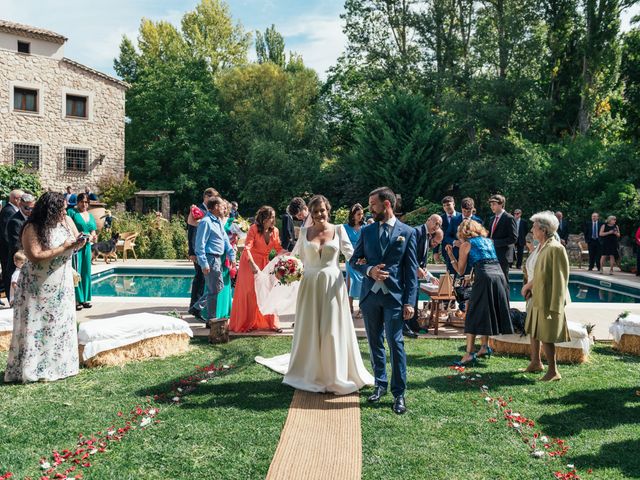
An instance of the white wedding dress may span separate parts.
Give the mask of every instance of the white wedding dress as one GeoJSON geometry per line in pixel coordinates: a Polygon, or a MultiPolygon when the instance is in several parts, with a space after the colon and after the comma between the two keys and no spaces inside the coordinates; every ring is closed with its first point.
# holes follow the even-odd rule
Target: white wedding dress
{"type": "Polygon", "coordinates": [[[374,384],[374,377],[366,370],[361,356],[349,308],[348,294],[343,276],[339,266],[339,253],[343,253],[348,260],[354,251],[343,225],[337,225],[334,237],[323,245],[307,240],[307,229],[303,227],[292,254],[299,256],[304,264],[304,275],[299,287],[296,304],[295,323],[292,353],[267,359],[256,356],[257,362],[285,375],[283,382],[297,389],[313,392],[330,392],[341,395],[356,392],[364,386],[374,384]]]}

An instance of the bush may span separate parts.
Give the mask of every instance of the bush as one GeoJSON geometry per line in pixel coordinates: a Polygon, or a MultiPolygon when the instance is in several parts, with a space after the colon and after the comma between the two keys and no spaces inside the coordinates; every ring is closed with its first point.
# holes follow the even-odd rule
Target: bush
{"type": "Polygon", "coordinates": [[[22,163],[14,164],[4,164],[0,165],[0,198],[5,199],[9,197],[9,193],[15,189],[19,189],[30,192],[37,197],[42,191],[42,187],[38,175],[27,169],[22,163]]]}
{"type": "MultiPolygon", "coordinates": [[[[120,233],[127,232],[138,232],[139,235],[136,240],[136,253],[138,258],[161,259],[187,259],[188,249],[185,219],[179,216],[174,216],[170,222],[153,214],[142,215],[130,212],[117,213],[113,222],[112,231],[120,233]]],[[[100,236],[103,241],[111,237],[112,232],[103,230],[100,236]]]]}
{"type": "Polygon", "coordinates": [[[341,224],[346,224],[348,220],[349,213],[349,209],[345,207],[341,207],[336,209],[333,211],[334,220],[334,224],[338,225],[341,224]]]}
{"type": "Polygon", "coordinates": [[[128,172],[122,179],[115,176],[106,177],[100,180],[98,184],[98,188],[100,195],[101,201],[107,204],[107,206],[113,208],[119,203],[124,203],[133,197],[138,188],[135,182],[130,180],[128,172]]]}

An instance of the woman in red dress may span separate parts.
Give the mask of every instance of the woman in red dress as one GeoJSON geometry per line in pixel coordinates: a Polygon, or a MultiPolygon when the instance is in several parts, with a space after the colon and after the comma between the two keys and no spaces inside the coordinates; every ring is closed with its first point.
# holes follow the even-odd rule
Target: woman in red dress
{"type": "Polygon", "coordinates": [[[255,290],[254,275],[269,263],[269,254],[273,249],[279,254],[289,252],[284,252],[280,243],[279,232],[275,225],[275,210],[268,206],[263,206],[257,212],[255,222],[250,228],[246,238],[243,252],[241,258],[233,300],[229,329],[235,332],[246,332],[259,329],[266,329],[281,332],[277,315],[262,315],[258,309],[255,290]]]}

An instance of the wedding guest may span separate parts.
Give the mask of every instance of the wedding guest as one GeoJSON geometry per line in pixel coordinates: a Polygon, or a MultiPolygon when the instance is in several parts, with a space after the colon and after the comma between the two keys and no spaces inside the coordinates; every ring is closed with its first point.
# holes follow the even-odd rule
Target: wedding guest
{"type": "Polygon", "coordinates": [[[245,241],[245,246],[240,261],[229,327],[232,332],[247,332],[252,330],[261,329],[273,330],[280,333],[282,330],[279,325],[277,315],[262,315],[258,309],[255,288],[254,275],[264,268],[270,261],[269,255],[272,250],[278,253],[289,253],[281,246],[279,232],[275,224],[275,210],[269,206],[262,206],[255,215],[255,222],[250,228],[245,241]]]}
{"type": "MultiPolygon", "coordinates": [[[[86,186],[84,190],[84,192],[90,202],[94,201],[98,201],[98,196],[94,193],[92,192],[90,187],[88,186],[86,186]]],[[[79,200],[79,194],[78,196],[78,202],[79,200]]]]}
{"type": "Polygon", "coordinates": [[[529,231],[529,227],[528,222],[524,219],[522,219],[522,209],[515,209],[513,216],[516,222],[517,237],[515,246],[516,248],[515,254],[516,268],[521,270],[522,266],[524,253],[524,249],[526,244],[526,237],[529,231]]]}
{"type": "Polygon", "coordinates": [[[593,212],[591,216],[591,221],[586,222],[584,228],[583,232],[585,240],[588,246],[589,256],[589,265],[588,270],[592,271],[594,267],[599,271],[601,271],[600,261],[601,259],[601,252],[602,248],[600,236],[600,231],[603,225],[599,218],[599,213],[593,212]]]}
{"type": "MultiPolygon", "coordinates": [[[[462,242],[458,237],[458,229],[462,222],[466,220],[473,220],[482,225],[482,219],[473,214],[475,207],[475,203],[473,199],[469,197],[464,197],[461,202],[461,213],[451,218],[444,237],[443,246],[451,245],[454,256],[454,258],[458,258],[458,251],[459,247],[462,242]]],[[[452,267],[451,272],[455,274],[456,269],[452,267]]],[[[445,258],[449,258],[447,255],[445,258]]]]}
{"type": "Polygon", "coordinates": [[[88,211],[89,205],[89,199],[87,193],[80,193],[77,197],[77,204],[75,209],[69,209],[67,213],[74,223],[78,231],[86,236],[88,241],[83,248],[78,250],[75,256],[75,268],[80,276],[80,282],[75,288],[76,306],[76,310],[80,310],[84,308],[91,308],[92,291],[91,272],[91,243],[97,242],[97,227],[95,217],[88,211]]]}
{"type": "Polygon", "coordinates": [[[73,195],[72,188],[71,186],[67,186],[66,189],[66,191],[64,195],[65,201],[69,202],[71,196],[73,195]]]}
{"type": "MultiPolygon", "coordinates": [[[[455,199],[451,196],[445,196],[441,202],[443,211],[440,215],[442,220],[442,229],[445,234],[441,247],[434,249],[434,259],[439,262],[441,254],[441,249],[452,243],[456,239],[451,237],[447,237],[448,228],[454,218],[461,216],[461,213],[455,211],[455,199]]],[[[453,274],[453,270],[448,260],[448,255],[442,255],[448,272],[453,274]]]]}
{"type": "MultiPolygon", "coordinates": [[[[31,214],[35,204],[35,200],[34,196],[28,193],[24,193],[20,198],[19,209],[10,219],[7,225],[5,234],[7,242],[8,257],[6,274],[9,281],[15,269],[13,261],[13,256],[17,251],[22,249],[21,242],[21,234],[23,226],[31,214]]],[[[11,302],[11,297],[7,299],[11,302]]],[[[9,292],[9,288],[5,292],[9,292]]],[[[3,270],[3,275],[6,273],[3,270]]]]}
{"type": "MultiPolygon", "coordinates": [[[[434,250],[440,246],[443,240],[442,223],[443,221],[441,215],[434,214],[429,216],[424,224],[416,228],[417,240],[417,258],[418,266],[417,275],[419,280],[423,280],[438,285],[439,279],[429,272],[427,267],[429,250],[434,250]]],[[[418,299],[420,291],[418,283],[418,288],[416,296],[416,301],[413,318],[405,322],[403,329],[403,334],[411,338],[416,338],[420,329],[418,322],[418,317],[419,313],[418,308],[418,299]]]]}
{"type": "Polygon", "coordinates": [[[79,369],[77,331],[71,259],[74,249],[84,247],[87,239],[78,235],[74,225],[65,212],[66,203],[62,193],[48,192],[42,195],[35,204],[32,213],[25,223],[21,238],[27,260],[18,280],[14,305],[13,332],[5,374],[5,382],[19,382],[52,381],[77,374],[79,369]]]}
{"type": "Polygon", "coordinates": [[[194,266],[194,275],[191,287],[191,295],[188,313],[192,315],[196,318],[204,321],[201,311],[195,307],[196,302],[203,296],[205,280],[200,266],[197,261],[195,251],[195,241],[198,223],[206,215],[207,211],[206,204],[210,198],[219,196],[218,191],[211,187],[206,189],[203,194],[203,202],[199,205],[192,205],[187,220],[188,252],[188,257],[194,266]]]}
{"type": "Polygon", "coordinates": [[[509,265],[513,263],[515,246],[518,234],[515,218],[510,214],[504,210],[506,201],[504,196],[496,194],[489,197],[489,205],[494,215],[490,220],[488,225],[490,229],[489,235],[494,244],[497,256],[499,262],[508,284],[509,278],[509,265]]]}
{"type": "Polygon", "coordinates": [[[281,240],[283,248],[291,253],[297,240],[296,232],[294,224],[294,220],[302,222],[308,217],[308,209],[305,201],[300,197],[294,197],[290,202],[285,213],[282,217],[282,235],[281,240]]]}
{"type": "Polygon", "coordinates": [[[640,226],[636,231],[635,235],[635,239],[637,256],[636,273],[635,274],[636,276],[640,276],[640,226]]]}
{"type": "Polygon", "coordinates": [[[473,268],[474,278],[469,302],[465,319],[466,353],[456,365],[464,365],[475,362],[477,357],[488,356],[492,355],[492,350],[488,344],[488,339],[490,335],[509,334],[513,333],[513,328],[510,317],[508,295],[508,284],[500,266],[493,242],[487,236],[488,232],[477,222],[473,220],[468,220],[461,223],[458,229],[458,237],[461,241],[458,260],[453,255],[453,246],[447,245],[446,251],[456,272],[460,275],[464,275],[468,267],[473,268]],[[477,335],[481,335],[481,349],[475,353],[475,339],[477,335]]]}
{"type": "Polygon", "coordinates": [[[236,201],[234,201],[230,202],[230,206],[231,204],[229,216],[231,219],[235,219],[239,217],[238,204],[236,201]]]}
{"type": "Polygon", "coordinates": [[[619,228],[616,224],[617,218],[611,214],[607,219],[605,224],[600,227],[600,237],[602,240],[602,253],[600,266],[600,270],[604,272],[604,266],[608,257],[609,259],[609,264],[610,268],[609,275],[613,275],[613,268],[616,263],[616,260],[618,256],[618,241],[621,235],[620,234],[619,228]]]}
{"type": "MultiPolygon", "coordinates": [[[[12,275],[11,279],[10,296],[7,298],[15,299],[15,291],[22,268],[26,260],[26,257],[22,251],[19,251],[14,254],[13,260],[16,268],[12,275]]],[[[14,302],[10,302],[11,307],[14,302]]]]}
{"type": "Polygon", "coordinates": [[[225,256],[232,265],[235,261],[235,253],[230,243],[221,221],[226,208],[225,201],[216,195],[207,201],[207,213],[198,225],[196,233],[195,246],[196,257],[205,279],[205,292],[194,306],[201,312],[206,305],[205,322],[208,328],[210,319],[217,318],[217,309],[218,295],[223,288],[222,267],[225,256]]]}
{"type": "MultiPolygon", "coordinates": [[[[234,266],[227,257],[222,264],[222,274],[223,286],[217,297],[217,309],[216,318],[229,318],[231,311],[233,295],[231,281],[231,272],[234,266]]],[[[232,204],[227,201],[223,201],[224,204],[221,221],[230,243],[234,251],[234,259],[236,251],[235,244],[232,239],[231,228],[234,219],[231,215],[232,204]]]]}
{"type": "Polygon", "coordinates": [[[525,332],[531,336],[531,361],[525,372],[542,372],[543,368],[540,353],[540,343],[548,363],[548,370],[541,380],[546,381],[560,380],[561,376],[557,368],[555,344],[570,341],[565,312],[569,278],[569,260],[565,249],[555,236],[559,225],[559,220],[551,211],[534,214],[530,219],[533,224],[532,232],[539,245],[532,255],[535,257],[528,262],[527,269],[529,277],[521,292],[525,299],[531,298],[525,324],[525,332]]]}
{"type": "MultiPolygon", "coordinates": [[[[357,203],[350,208],[347,223],[343,225],[354,248],[360,237],[362,227],[364,223],[364,210],[361,204],[357,203]]],[[[349,294],[349,305],[352,316],[354,315],[353,302],[354,298],[359,298],[362,282],[362,274],[350,266],[349,262],[346,262],[347,282],[347,287],[349,294]]],[[[361,314],[359,309],[355,316],[360,318],[361,314]]]]}
{"type": "Polygon", "coordinates": [[[559,222],[559,226],[557,232],[558,236],[560,237],[560,241],[562,245],[566,247],[568,242],[569,232],[569,226],[568,221],[563,218],[563,212],[557,211],[555,215],[559,222]]]}
{"type": "Polygon", "coordinates": [[[20,199],[24,193],[22,190],[15,189],[10,192],[8,200],[0,212],[0,266],[2,274],[3,285],[5,294],[8,297],[10,289],[10,283],[11,277],[7,274],[8,270],[9,257],[9,250],[8,241],[6,235],[6,231],[8,223],[12,216],[19,211],[20,199]]]}

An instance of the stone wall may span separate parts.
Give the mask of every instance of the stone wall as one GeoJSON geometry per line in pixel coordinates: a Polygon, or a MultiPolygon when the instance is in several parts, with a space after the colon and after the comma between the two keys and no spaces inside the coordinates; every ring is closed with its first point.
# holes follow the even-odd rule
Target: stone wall
{"type": "Polygon", "coordinates": [[[61,191],[70,184],[74,191],[81,191],[88,185],[95,191],[100,178],[111,176],[122,178],[124,171],[125,85],[68,60],[35,55],[25,55],[6,50],[0,49],[0,163],[14,163],[14,143],[40,145],[40,165],[38,173],[45,188],[61,191]],[[29,113],[13,111],[13,90],[15,86],[38,89],[41,98],[39,113],[29,113]],[[65,147],[89,149],[87,172],[68,172],[65,165],[65,147]],[[66,116],[66,94],[86,96],[88,100],[88,119],[73,119],[66,116]]]}

